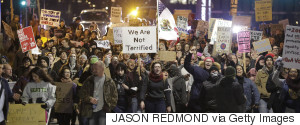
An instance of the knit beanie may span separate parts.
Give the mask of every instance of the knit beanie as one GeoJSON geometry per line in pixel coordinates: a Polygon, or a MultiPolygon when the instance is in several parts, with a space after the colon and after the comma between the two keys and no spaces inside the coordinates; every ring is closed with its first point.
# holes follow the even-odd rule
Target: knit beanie
{"type": "Polygon", "coordinates": [[[235,77],[236,75],[236,69],[234,67],[230,66],[226,68],[225,73],[225,77],[235,77]]]}
{"type": "Polygon", "coordinates": [[[212,70],[219,71],[219,70],[216,66],[212,65],[214,66],[210,66],[212,67],[208,70],[209,72],[209,74],[212,70]]]}
{"type": "Polygon", "coordinates": [[[271,58],[274,65],[273,57],[271,55],[267,55],[264,60],[265,64],[266,64],[267,59],[270,58],[271,58]]]}

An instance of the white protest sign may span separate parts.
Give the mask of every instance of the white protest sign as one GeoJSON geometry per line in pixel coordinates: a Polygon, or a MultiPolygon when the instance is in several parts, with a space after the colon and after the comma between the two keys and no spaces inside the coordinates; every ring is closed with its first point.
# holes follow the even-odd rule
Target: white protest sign
{"type": "Polygon", "coordinates": [[[230,52],[231,44],[232,33],[231,32],[231,27],[218,27],[217,32],[217,39],[215,43],[215,46],[216,52],[221,53],[228,53],[230,52]]]}
{"type": "Polygon", "coordinates": [[[300,69],[300,34],[300,27],[295,26],[291,26],[289,25],[286,27],[285,38],[283,52],[283,59],[284,67],[289,68],[295,68],[300,69]]]}
{"type": "Polygon", "coordinates": [[[45,9],[41,9],[40,22],[41,25],[46,25],[58,27],[60,23],[60,19],[61,13],[60,11],[49,10],[45,9]]]}
{"type": "Polygon", "coordinates": [[[217,19],[215,22],[214,28],[212,34],[210,44],[212,44],[213,45],[216,40],[217,36],[217,33],[218,27],[232,27],[232,21],[225,20],[221,20],[217,19]]]}
{"type": "Polygon", "coordinates": [[[95,40],[96,44],[97,42],[97,47],[106,49],[110,49],[110,44],[109,40],[95,40]]]}
{"type": "Polygon", "coordinates": [[[253,46],[254,48],[257,52],[257,54],[258,54],[268,51],[272,51],[272,50],[269,39],[267,39],[269,38],[265,39],[255,42],[253,42],[253,46]]]}
{"type": "Polygon", "coordinates": [[[208,39],[211,39],[212,34],[215,24],[215,23],[218,18],[210,18],[209,20],[209,24],[208,35],[208,39]]]}
{"type": "Polygon", "coordinates": [[[124,43],[122,41],[122,28],[120,27],[114,27],[113,29],[114,43],[116,45],[124,43]]]}
{"type": "Polygon", "coordinates": [[[263,31],[250,31],[251,35],[251,40],[254,41],[258,41],[262,39],[262,37],[263,31]]]}
{"type": "Polygon", "coordinates": [[[156,53],[157,51],[156,38],[156,26],[149,26],[147,27],[122,27],[122,33],[123,49],[123,53],[156,53]]]}
{"type": "Polygon", "coordinates": [[[122,7],[111,7],[111,22],[113,23],[117,23],[121,22],[122,11],[122,7]]]}
{"type": "Polygon", "coordinates": [[[187,33],[188,19],[182,16],[178,16],[177,21],[177,25],[178,31],[182,33],[182,32],[187,33]]]}

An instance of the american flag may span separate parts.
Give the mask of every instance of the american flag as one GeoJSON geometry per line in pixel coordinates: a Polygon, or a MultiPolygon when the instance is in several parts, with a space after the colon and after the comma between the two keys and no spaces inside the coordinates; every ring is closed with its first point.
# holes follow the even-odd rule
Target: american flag
{"type": "Polygon", "coordinates": [[[158,8],[159,16],[166,7],[161,1],[162,0],[158,0],[158,8]]]}

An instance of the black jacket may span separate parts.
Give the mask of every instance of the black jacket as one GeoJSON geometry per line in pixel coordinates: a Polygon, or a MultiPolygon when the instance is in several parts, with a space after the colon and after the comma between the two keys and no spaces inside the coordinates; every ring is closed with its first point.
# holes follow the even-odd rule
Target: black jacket
{"type": "Polygon", "coordinates": [[[1,78],[0,77],[0,82],[1,86],[0,90],[3,86],[4,96],[4,102],[0,102],[0,103],[4,103],[3,111],[4,115],[4,119],[7,120],[7,118],[9,107],[9,102],[13,102],[13,95],[9,87],[8,83],[5,79],[1,78]]]}

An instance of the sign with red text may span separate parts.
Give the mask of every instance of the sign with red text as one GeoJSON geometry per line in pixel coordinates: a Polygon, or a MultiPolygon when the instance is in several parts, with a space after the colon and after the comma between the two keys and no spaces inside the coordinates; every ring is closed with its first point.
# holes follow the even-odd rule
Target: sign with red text
{"type": "Polygon", "coordinates": [[[243,53],[250,52],[250,33],[251,35],[250,31],[242,31],[238,33],[238,51],[239,53],[243,53]]]}
{"type": "Polygon", "coordinates": [[[24,53],[28,51],[37,47],[36,44],[35,39],[32,28],[31,26],[18,30],[17,31],[18,36],[21,46],[23,54],[24,53]]]}
{"type": "Polygon", "coordinates": [[[60,23],[60,21],[61,11],[49,10],[45,9],[41,9],[40,22],[41,25],[45,25],[58,27],[60,23]]]}
{"type": "Polygon", "coordinates": [[[295,68],[300,69],[300,27],[294,26],[290,26],[289,24],[286,28],[285,37],[284,46],[282,54],[282,58],[284,65],[284,67],[289,68],[295,68]]]}

